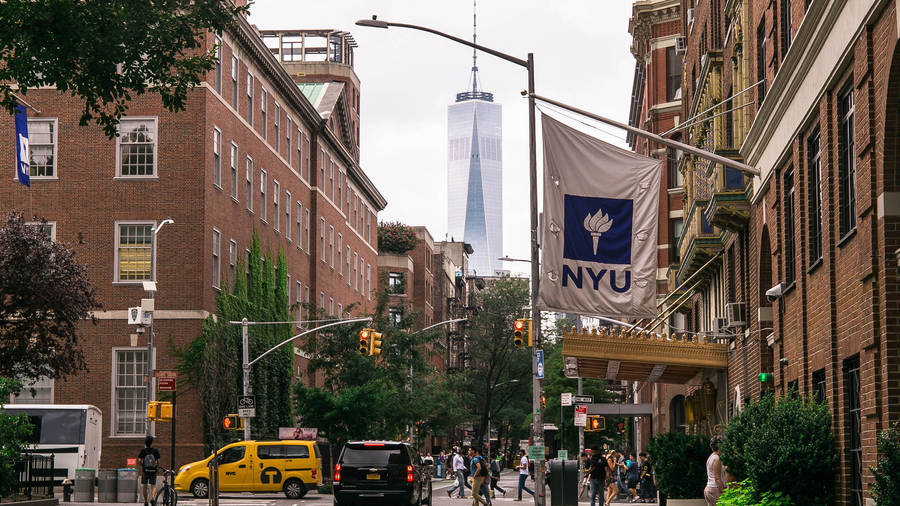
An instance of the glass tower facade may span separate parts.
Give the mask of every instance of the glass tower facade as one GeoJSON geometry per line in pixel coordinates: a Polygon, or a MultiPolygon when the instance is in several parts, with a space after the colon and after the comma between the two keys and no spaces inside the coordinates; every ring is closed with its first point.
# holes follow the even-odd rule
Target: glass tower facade
{"type": "Polygon", "coordinates": [[[470,244],[474,251],[469,260],[470,274],[486,276],[496,275],[502,268],[502,262],[497,259],[503,255],[502,238],[502,107],[494,102],[491,93],[474,91],[457,94],[457,102],[448,106],[448,232],[454,240],[462,240],[470,244]]]}

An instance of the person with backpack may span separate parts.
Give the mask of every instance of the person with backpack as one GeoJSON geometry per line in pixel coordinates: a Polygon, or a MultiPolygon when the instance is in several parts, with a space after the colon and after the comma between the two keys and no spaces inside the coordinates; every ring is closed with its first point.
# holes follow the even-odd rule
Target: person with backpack
{"type": "Polygon", "coordinates": [[[499,490],[505,498],[506,490],[502,488],[497,484],[500,478],[501,469],[500,465],[500,461],[502,457],[499,454],[496,459],[492,460],[490,464],[490,480],[491,498],[495,497],[495,490],[499,490]]]}
{"type": "Polygon", "coordinates": [[[472,489],[473,506],[475,506],[479,503],[486,505],[490,505],[491,503],[489,491],[485,485],[486,478],[488,477],[488,472],[487,465],[482,455],[480,449],[476,450],[471,448],[469,449],[470,461],[470,471],[473,478],[472,489]]]}
{"type": "Polygon", "coordinates": [[[153,436],[148,435],[145,439],[145,446],[139,453],[137,460],[141,468],[141,479],[142,493],[144,500],[144,506],[148,506],[148,488],[150,488],[149,503],[156,506],[156,500],[155,502],[158,463],[160,459],[160,452],[152,446],[154,440],[153,436]]]}
{"type": "Polygon", "coordinates": [[[635,457],[634,453],[630,453],[627,462],[628,462],[625,474],[625,479],[628,492],[630,495],[630,502],[637,502],[638,497],[637,490],[637,486],[640,480],[640,467],[635,457]]]}
{"type": "Polygon", "coordinates": [[[640,492],[641,502],[655,502],[656,491],[655,488],[653,467],[645,452],[641,452],[639,456],[642,463],[640,473],[641,482],[640,483],[640,492]]]}

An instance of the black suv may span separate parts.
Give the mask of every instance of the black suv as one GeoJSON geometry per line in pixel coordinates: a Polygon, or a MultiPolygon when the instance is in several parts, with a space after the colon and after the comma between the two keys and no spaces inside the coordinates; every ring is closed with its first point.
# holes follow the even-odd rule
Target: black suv
{"type": "Polygon", "coordinates": [[[373,503],[419,505],[431,504],[432,494],[431,472],[429,467],[408,443],[388,441],[358,441],[345,444],[335,465],[333,485],[334,504],[338,506],[373,503]]]}

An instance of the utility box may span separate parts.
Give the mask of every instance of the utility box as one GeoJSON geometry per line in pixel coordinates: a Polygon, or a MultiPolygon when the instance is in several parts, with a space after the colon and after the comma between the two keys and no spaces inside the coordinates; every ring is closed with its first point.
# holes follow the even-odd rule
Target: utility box
{"type": "Polygon", "coordinates": [[[577,460],[557,460],[550,461],[550,474],[548,483],[551,493],[551,506],[578,506],[579,463],[577,460]]]}

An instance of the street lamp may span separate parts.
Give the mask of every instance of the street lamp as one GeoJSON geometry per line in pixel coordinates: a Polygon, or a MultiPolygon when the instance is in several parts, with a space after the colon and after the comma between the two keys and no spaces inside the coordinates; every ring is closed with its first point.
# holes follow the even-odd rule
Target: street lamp
{"type": "MultiPolygon", "coordinates": [[[[487,454],[486,456],[487,460],[490,460],[491,440],[491,410],[490,401],[487,404],[487,454]]],[[[493,390],[498,388],[498,387],[514,383],[518,383],[520,379],[512,379],[507,381],[496,384],[490,389],[493,390]]]]}
{"type": "MultiPolygon", "coordinates": [[[[521,59],[475,43],[429,28],[411,24],[390,22],[379,20],[374,14],[370,20],[364,19],[357,21],[355,25],[377,28],[402,27],[431,33],[508,61],[526,69],[527,73],[527,91],[522,93],[528,98],[529,126],[529,149],[531,256],[531,297],[532,319],[534,323],[534,342],[532,363],[533,383],[533,409],[532,438],[536,446],[543,446],[542,415],[540,402],[541,380],[537,373],[537,356],[541,349],[541,323],[540,312],[537,308],[537,302],[540,276],[539,269],[537,191],[536,126],[535,109],[534,72],[533,53],[528,53],[527,59],[521,59]]],[[[537,472],[535,477],[537,492],[534,497],[536,506],[543,506],[545,497],[544,472],[537,472]]],[[[543,467],[543,458],[537,461],[538,470],[543,467]]]]}
{"type": "MultiPolygon", "coordinates": [[[[151,245],[150,278],[149,282],[145,281],[142,286],[148,293],[148,298],[153,299],[156,291],[156,270],[155,265],[156,257],[156,236],[163,226],[167,224],[174,224],[174,219],[167,218],[151,229],[151,245]]],[[[151,318],[148,328],[147,359],[147,381],[146,396],[147,402],[152,401],[154,368],[153,359],[153,318],[151,318]]],[[[152,435],[151,426],[151,422],[148,415],[147,426],[147,435],[152,435]]]]}

